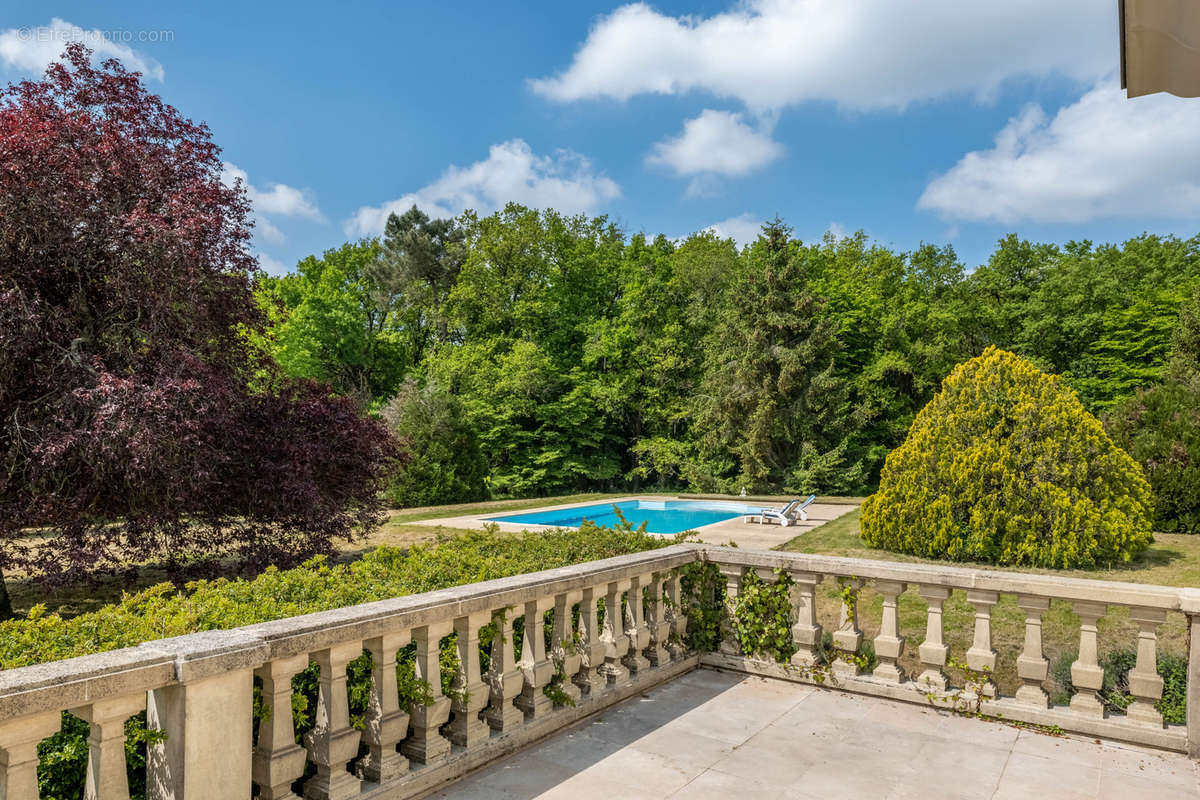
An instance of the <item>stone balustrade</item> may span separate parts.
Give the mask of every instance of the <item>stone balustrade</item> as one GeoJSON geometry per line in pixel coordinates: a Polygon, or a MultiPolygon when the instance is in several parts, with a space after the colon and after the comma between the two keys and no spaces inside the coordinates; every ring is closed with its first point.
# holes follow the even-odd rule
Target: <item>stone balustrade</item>
{"type": "Polygon", "coordinates": [[[702,664],[798,681],[811,681],[904,701],[953,705],[969,693],[982,713],[1200,755],[1200,591],[962,568],[735,549],[690,544],[223,631],[204,632],[97,655],[0,672],[0,800],[37,800],[37,743],[59,730],[62,712],[69,711],[90,726],[86,798],[128,800],[123,724],[144,710],[149,728],[163,733],[148,746],[148,797],[177,800],[241,798],[332,800],[414,797],[422,794],[575,721],[702,664]],[[715,564],[724,578],[729,609],[736,614],[740,588],[750,571],[769,581],[782,572],[790,576],[795,656],[785,665],[741,653],[732,626],[725,624],[716,652],[698,654],[686,648],[679,570],[700,560],[715,564]],[[1097,694],[1103,687],[1098,621],[1113,607],[1126,607],[1136,628],[1136,662],[1128,681],[1134,701],[1125,715],[1107,714],[1097,694]],[[1154,706],[1164,688],[1156,668],[1157,630],[1171,611],[1187,615],[1190,632],[1188,724],[1166,726],[1154,706]],[[1041,620],[1051,601],[1069,602],[1080,619],[1078,657],[1070,672],[1077,691],[1068,706],[1051,706],[1045,687],[1049,664],[1042,650],[1041,620]],[[999,660],[992,643],[992,609],[1004,595],[1015,596],[1025,620],[1024,645],[1015,665],[1021,683],[1014,696],[1003,696],[989,676],[999,660]],[[944,608],[953,590],[963,590],[975,614],[964,662],[977,679],[967,687],[951,685],[944,608]],[[899,598],[913,588],[928,606],[917,674],[905,674],[899,598]],[[312,729],[298,742],[291,709],[292,679],[315,664],[319,674],[312,729]],[[841,586],[842,606],[832,636],[837,658],[823,665],[816,592],[826,578],[841,586]],[[859,655],[865,639],[857,596],[865,585],[882,595],[882,614],[873,643],[878,665],[868,674],[859,655]],[[369,696],[361,725],[351,724],[347,669],[366,653],[370,656],[369,696]],[[449,695],[443,693],[441,643],[453,633],[458,664],[449,695]],[[398,662],[426,689],[420,700],[402,703],[398,662]],[[494,631],[482,669],[481,630],[494,631]],[[397,659],[404,647],[415,649],[415,662],[397,659]],[[524,639],[517,647],[516,622],[520,619],[524,639]],[[256,685],[261,711],[254,713],[256,685]]]}
{"type": "Polygon", "coordinates": [[[681,646],[686,624],[678,609],[661,598],[679,598],[678,567],[698,560],[697,546],[679,546],[223,631],[200,633],[86,657],[0,672],[0,800],[38,800],[37,743],[59,730],[63,710],[82,718],[90,725],[87,800],[129,800],[123,729],[128,718],[145,710],[148,727],[166,734],[148,748],[147,795],[156,800],[243,800],[256,791],[263,800],[335,800],[415,797],[596,711],[698,666],[698,656],[681,646]],[[313,727],[298,744],[292,714],[292,679],[314,663],[320,668],[313,727]],[[366,652],[372,658],[369,697],[362,726],[351,725],[347,667],[366,652]],[[412,678],[422,682],[429,696],[401,707],[396,655],[410,642],[416,647],[412,678]],[[439,644],[453,631],[459,659],[451,697],[443,694],[439,644]],[[488,673],[481,671],[480,630],[494,623],[488,673]],[[558,705],[543,691],[553,682],[568,701],[558,705]],[[257,680],[261,705],[255,742],[254,695],[257,680]],[[524,634],[517,654],[513,624],[520,618],[524,634]],[[550,616],[551,647],[545,646],[545,617],[550,616]]]}
{"type": "Polygon", "coordinates": [[[839,688],[901,700],[962,708],[1003,719],[1058,727],[1064,730],[1185,752],[1200,759],[1200,590],[935,565],[914,564],[706,546],[703,558],[716,564],[727,582],[729,598],[737,595],[742,577],[751,570],[768,582],[785,573],[792,579],[793,640],[797,650],[787,666],[732,651],[727,639],[716,652],[702,654],[700,663],[793,680],[835,685],[839,688]],[[1162,696],[1163,682],[1157,671],[1157,630],[1170,611],[1185,614],[1190,634],[1187,725],[1166,725],[1154,705],[1162,696]],[[1128,675],[1129,692],[1135,699],[1124,714],[1109,713],[1098,695],[1104,686],[1097,622],[1113,608],[1125,607],[1138,628],[1136,642],[1108,643],[1136,645],[1136,663],[1128,675]],[[1052,706],[1046,687],[1050,665],[1042,646],[1042,618],[1052,601],[1068,602],[1079,619],[1078,655],[1071,667],[1071,680],[1076,690],[1068,706],[1052,706]],[[1024,644],[1014,666],[1021,683],[1013,696],[1000,696],[993,679],[999,657],[992,644],[992,611],[1002,595],[1014,596],[1025,618],[1024,644]],[[946,641],[944,606],[955,589],[962,590],[975,613],[971,641],[961,662],[968,677],[963,686],[953,686],[946,672],[950,651],[946,641]],[[907,643],[899,630],[898,599],[911,586],[927,604],[924,638],[917,648],[921,672],[907,676],[899,663],[907,643]],[[835,657],[830,665],[816,668],[822,631],[816,615],[816,587],[823,578],[837,581],[843,600],[837,629],[831,633],[835,657]],[[877,664],[869,674],[863,674],[860,655],[864,638],[859,623],[858,590],[869,584],[882,596],[882,616],[873,645],[877,664]]]}

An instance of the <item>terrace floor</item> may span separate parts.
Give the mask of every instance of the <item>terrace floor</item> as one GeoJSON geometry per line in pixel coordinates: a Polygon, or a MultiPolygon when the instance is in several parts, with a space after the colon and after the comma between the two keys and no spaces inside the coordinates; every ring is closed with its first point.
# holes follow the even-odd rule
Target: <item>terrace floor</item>
{"type": "Polygon", "coordinates": [[[626,800],[669,798],[735,798],[739,800],[802,798],[896,798],[997,798],[1102,798],[1171,800],[1200,798],[1200,767],[1184,756],[1092,739],[1056,737],[898,702],[767,679],[700,669],[620,704],[471,775],[434,796],[440,798],[527,800],[543,798],[626,800]]]}

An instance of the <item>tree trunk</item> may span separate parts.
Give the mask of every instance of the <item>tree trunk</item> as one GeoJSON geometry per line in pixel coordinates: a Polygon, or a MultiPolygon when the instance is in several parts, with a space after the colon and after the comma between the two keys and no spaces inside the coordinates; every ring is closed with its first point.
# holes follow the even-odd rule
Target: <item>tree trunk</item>
{"type": "Polygon", "coordinates": [[[0,570],[0,621],[5,621],[15,617],[2,568],[0,570]]]}

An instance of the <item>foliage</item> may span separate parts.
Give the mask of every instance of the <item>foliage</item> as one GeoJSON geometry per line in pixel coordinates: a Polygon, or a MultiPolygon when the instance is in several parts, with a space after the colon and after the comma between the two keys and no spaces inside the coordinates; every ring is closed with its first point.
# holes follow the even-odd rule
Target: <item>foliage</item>
{"type": "Polygon", "coordinates": [[[251,337],[274,361],[285,375],[325,382],[341,394],[353,396],[365,403],[394,393],[409,364],[409,351],[400,322],[402,311],[401,298],[395,293],[384,291],[372,277],[383,252],[379,241],[359,241],[326,251],[320,258],[310,256],[298,262],[295,272],[279,277],[261,277],[256,292],[258,302],[269,321],[269,332],[251,337]]]}
{"type": "Polygon", "coordinates": [[[397,394],[383,411],[382,416],[398,440],[404,443],[410,458],[397,469],[386,491],[388,501],[395,507],[412,507],[445,503],[462,503],[482,500],[488,497],[488,467],[480,448],[477,434],[464,417],[460,401],[431,380],[422,387],[410,377],[401,385],[397,394]]]}
{"type": "Polygon", "coordinates": [[[743,578],[737,598],[733,630],[742,652],[759,657],[766,657],[782,663],[787,663],[796,649],[792,639],[792,608],[789,593],[793,582],[790,576],[782,570],[776,570],[776,580],[767,582],[752,569],[743,578]]]}
{"type": "Polygon", "coordinates": [[[965,283],[965,316],[976,353],[988,344],[1008,349],[1033,361],[1038,367],[1063,376],[1091,412],[1106,410],[1163,374],[1171,343],[1171,334],[1181,307],[1200,282],[1200,237],[1183,240],[1146,234],[1119,245],[1070,242],[1062,248],[1047,244],[1034,244],[1010,235],[1001,240],[989,263],[977,269],[965,283]]]}
{"type": "Polygon", "coordinates": [[[700,651],[715,651],[721,639],[721,623],[725,613],[725,583],[716,564],[711,562],[695,562],[681,567],[680,574],[681,595],[685,602],[685,612],[688,620],[686,630],[687,644],[692,649],[700,651]]]}
{"type": "MultiPolygon", "coordinates": [[[[1099,698],[1109,712],[1124,713],[1134,699],[1129,692],[1128,675],[1138,659],[1134,648],[1116,648],[1101,655],[1099,662],[1104,671],[1103,687],[1098,693],[1099,698]]],[[[1187,658],[1179,655],[1160,653],[1157,658],[1157,671],[1164,682],[1162,698],[1153,705],[1163,716],[1164,721],[1169,724],[1186,724],[1186,702],[1187,658]]],[[[1059,704],[1067,703],[1076,690],[1071,678],[1071,665],[1077,658],[1076,652],[1068,651],[1060,655],[1051,665],[1051,676],[1059,689],[1052,696],[1052,701],[1059,704]]]]}
{"type": "MultiPolygon", "coordinates": [[[[694,410],[698,452],[704,471],[727,490],[743,485],[755,492],[796,482],[800,492],[820,488],[806,480],[814,463],[843,445],[848,407],[845,383],[836,376],[833,357],[838,348],[835,328],[808,285],[805,267],[787,227],[777,220],[764,226],[759,240],[748,249],[746,257],[727,288],[728,297],[705,345],[705,370],[694,410]]],[[[840,471],[826,465],[823,473],[836,489],[858,484],[857,464],[840,464],[840,471]]]]}
{"type": "MultiPolygon", "coordinates": [[[[969,272],[950,246],[924,245],[903,253],[856,234],[801,243],[777,220],[766,225],[758,241],[741,250],[707,231],[681,240],[623,232],[605,218],[572,217],[513,205],[485,217],[468,212],[455,220],[431,220],[417,209],[392,217],[384,238],[343,248],[374,248],[380,255],[331,293],[328,314],[303,345],[271,351],[287,364],[303,364],[310,349],[346,363],[296,373],[330,379],[357,368],[376,326],[360,312],[378,298],[390,309],[387,335],[403,352],[384,381],[372,384],[370,401],[376,408],[389,401],[400,371],[423,385],[432,380],[458,399],[500,496],[527,496],[563,491],[643,487],[720,492],[746,487],[764,491],[867,493],[878,481],[885,455],[903,441],[912,421],[954,366],[996,345],[1062,377],[1092,413],[1106,412],[1164,377],[1179,307],[1200,283],[1200,238],[1141,236],[1119,244],[1037,244],[1010,235],[1000,240],[987,263],[969,272]],[[356,320],[362,331],[343,330],[333,323],[356,320]],[[345,344],[345,357],[323,342],[345,344]]],[[[271,316],[281,343],[313,313],[271,316]]],[[[357,393],[350,383],[337,383],[340,393],[357,393]]]]}
{"type": "Polygon", "coordinates": [[[1115,444],[1067,386],[1011,353],[990,348],[983,355],[954,369],[930,404],[919,413],[904,444],[888,456],[878,491],[862,507],[862,537],[873,546],[926,557],[1060,568],[1083,567],[1130,560],[1150,543],[1150,489],[1136,463],[1115,444]]]}
{"type": "Polygon", "coordinates": [[[233,556],[255,567],[329,550],[334,537],[353,537],[378,521],[377,491],[395,447],[382,426],[362,418],[354,404],[311,384],[272,377],[271,368],[247,346],[246,336],[264,326],[250,289],[258,268],[247,251],[249,207],[243,186],[222,184],[220,155],[205,126],[192,122],[143,88],[138,76],[111,59],[96,69],[86,48],[74,43],[41,81],[25,81],[0,91],[0,343],[0,569],[14,567],[52,579],[69,580],[97,570],[124,568],[130,560],[159,560],[176,576],[188,562],[233,556]],[[48,535],[29,536],[31,526],[48,535]]]}
{"type": "Polygon", "coordinates": [[[448,341],[449,329],[443,307],[462,267],[465,256],[466,229],[457,221],[450,219],[431,219],[414,205],[402,215],[390,214],[386,223],[382,246],[382,257],[371,266],[368,276],[376,294],[394,302],[399,299],[400,327],[406,334],[407,348],[413,362],[420,362],[430,346],[448,341]]]}
{"type": "Polygon", "coordinates": [[[461,399],[466,420],[478,432],[496,493],[521,495],[605,485],[623,473],[620,429],[611,417],[601,412],[602,392],[581,365],[589,320],[618,294],[613,267],[624,246],[620,231],[601,218],[565,217],[551,211],[539,212],[511,204],[501,212],[482,219],[466,216],[468,254],[445,306],[452,337],[463,344],[437,346],[427,359],[426,374],[461,399]]]}
{"type": "Polygon", "coordinates": [[[1183,310],[1174,337],[1174,348],[1163,383],[1139,392],[1116,407],[1106,419],[1106,425],[1113,438],[1141,463],[1154,493],[1156,530],[1190,533],[1200,532],[1200,291],[1183,310]]]}

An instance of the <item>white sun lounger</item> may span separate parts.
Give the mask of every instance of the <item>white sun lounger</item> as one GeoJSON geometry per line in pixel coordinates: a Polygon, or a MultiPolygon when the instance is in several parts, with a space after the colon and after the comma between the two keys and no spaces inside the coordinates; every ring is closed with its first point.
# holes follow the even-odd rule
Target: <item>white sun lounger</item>
{"type": "Polygon", "coordinates": [[[799,521],[807,521],[808,517],[806,509],[815,501],[817,495],[810,495],[807,499],[803,500],[796,498],[792,500],[780,510],[763,508],[756,512],[747,513],[744,518],[744,522],[748,523],[754,521],[763,524],[767,522],[776,522],[785,528],[796,522],[798,517],[799,521]]]}

